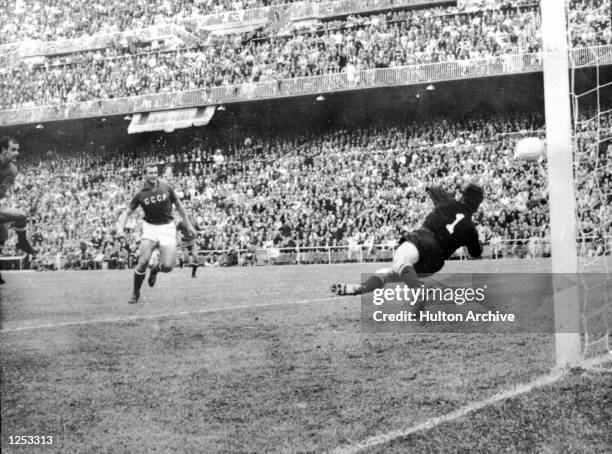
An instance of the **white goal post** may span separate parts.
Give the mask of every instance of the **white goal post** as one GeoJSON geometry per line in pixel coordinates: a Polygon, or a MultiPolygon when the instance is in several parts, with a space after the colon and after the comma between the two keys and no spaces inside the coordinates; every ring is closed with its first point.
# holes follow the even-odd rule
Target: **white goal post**
{"type": "MultiPolygon", "coordinates": [[[[554,280],[560,279],[560,274],[577,274],[576,217],[576,200],[573,171],[572,138],[572,126],[570,104],[568,33],[566,18],[566,0],[541,0],[543,55],[543,71],[547,149],[552,268],[554,280]]],[[[554,293],[556,365],[563,368],[577,366],[582,359],[580,328],[580,306],[578,285],[554,293]]],[[[560,287],[553,281],[555,290],[560,287]]]]}

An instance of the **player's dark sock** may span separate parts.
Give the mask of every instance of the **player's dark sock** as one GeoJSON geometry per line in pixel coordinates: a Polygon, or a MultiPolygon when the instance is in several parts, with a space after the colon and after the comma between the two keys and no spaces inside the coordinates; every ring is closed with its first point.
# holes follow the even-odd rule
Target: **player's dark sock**
{"type": "Polygon", "coordinates": [[[15,228],[16,234],[18,239],[16,247],[21,250],[27,254],[34,255],[36,251],[32,247],[27,239],[26,235],[26,231],[25,227],[21,228],[15,228]]]}
{"type": "Polygon", "coordinates": [[[133,291],[134,289],[134,294],[139,295],[140,293],[141,288],[146,275],[146,271],[142,273],[137,272],[136,270],[134,273],[134,286],[133,291]]]}
{"type": "Polygon", "coordinates": [[[16,227],[15,230],[18,240],[19,241],[27,241],[26,234],[26,229],[25,227],[19,228],[16,227]]]}
{"type": "Polygon", "coordinates": [[[404,265],[399,269],[399,274],[400,280],[404,283],[409,287],[414,288],[418,288],[421,284],[421,283],[415,270],[412,265],[404,265]]]}
{"type": "Polygon", "coordinates": [[[373,292],[375,289],[382,288],[389,282],[396,281],[398,277],[396,273],[390,268],[383,268],[378,270],[373,274],[369,275],[367,279],[363,282],[361,284],[363,288],[363,293],[373,292]]]}
{"type": "MultiPolygon", "coordinates": [[[[400,268],[399,276],[402,282],[411,288],[418,288],[421,284],[417,273],[412,265],[405,265],[400,268]]],[[[421,298],[414,302],[413,309],[416,313],[420,313],[425,310],[425,301],[421,298]]]]}
{"type": "Polygon", "coordinates": [[[196,273],[198,266],[197,264],[192,264],[191,266],[192,270],[191,277],[194,278],[196,277],[196,273]]]}
{"type": "Polygon", "coordinates": [[[383,276],[379,274],[372,274],[363,282],[361,284],[364,290],[364,293],[371,292],[378,288],[383,288],[385,284],[385,280],[383,276]]]}
{"type": "Polygon", "coordinates": [[[1,273],[0,275],[0,285],[5,284],[5,281],[3,279],[1,273]]]}
{"type": "Polygon", "coordinates": [[[155,286],[157,275],[162,269],[161,264],[158,265],[154,266],[153,266],[149,272],[148,285],[151,287],[155,286]]]}

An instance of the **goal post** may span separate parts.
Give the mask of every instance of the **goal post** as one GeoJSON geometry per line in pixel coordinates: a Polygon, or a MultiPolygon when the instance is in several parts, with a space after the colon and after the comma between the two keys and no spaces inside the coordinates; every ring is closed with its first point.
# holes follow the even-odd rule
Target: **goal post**
{"type": "Polygon", "coordinates": [[[576,274],[578,266],[576,234],[576,197],[574,183],[572,145],[572,125],[570,103],[568,37],[566,18],[566,2],[562,0],[541,0],[543,55],[543,74],[548,170],[548,184],[550,219],[553,284],[555,289],[554,300],[556,358],[556,365],[563,368],[577,366],[582,360],[580,328],[580,305],[578,285],[568,287],[562,285],[559,279],[563,279],[563,274],[576,274]]]}

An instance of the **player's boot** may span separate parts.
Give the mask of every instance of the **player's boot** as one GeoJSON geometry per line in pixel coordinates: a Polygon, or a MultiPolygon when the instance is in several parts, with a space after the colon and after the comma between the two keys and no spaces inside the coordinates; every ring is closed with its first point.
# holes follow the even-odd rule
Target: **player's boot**
{"type": "Polygon", "coordinates": [[[159,272],[159,266],[157,265],[153,267],[152,266],[148,279],[148,284],[151,288],[152,287],[155,285],[158,272],[159,272]]]}
{"type": "Polygon", "coordinates": [[[138,303],[140,298],[140,294],[135,292],[136,293],[133,293],[128,301],[128,304],[134,304],[138,303]]]}
{"type": "Polygon", "coordinates": [[[331,285],[331,293],[340,296],[358,295],[363,293],[364,287],[360,284],[354,284],[339,283],[331,285]]]}

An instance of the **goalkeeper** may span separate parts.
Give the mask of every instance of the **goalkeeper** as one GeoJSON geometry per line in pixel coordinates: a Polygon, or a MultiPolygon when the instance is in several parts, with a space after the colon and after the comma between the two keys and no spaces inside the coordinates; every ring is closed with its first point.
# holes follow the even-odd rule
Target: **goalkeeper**
{"type": "Polygon", "coordinates": [[[355,295],[371,292],[378,288],[383,288],[388,282],[402,282],[411,287],[418,287],[420,283],[418,275],[431,275],[441,270],[445,262],[459,247],[466,246],[470,255],[475,258],[479,258],[483,252],[475,226],[472,222],[472,216],[477,210],[483,199],[483,189],[473,184],[469,184],[464,189],[459,201],[439,187],[431,187],[426,189],[434,204],[434,210],[425,218],[422,227],[403,236],[394,257],[391,268],[383,268],[377,271],[359,284],[332,284],[331,292],[337,295],[355,295]]]}

